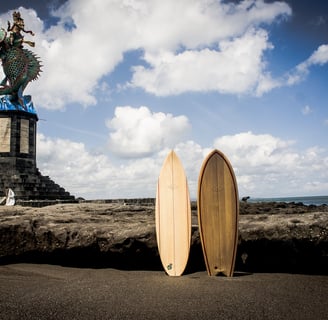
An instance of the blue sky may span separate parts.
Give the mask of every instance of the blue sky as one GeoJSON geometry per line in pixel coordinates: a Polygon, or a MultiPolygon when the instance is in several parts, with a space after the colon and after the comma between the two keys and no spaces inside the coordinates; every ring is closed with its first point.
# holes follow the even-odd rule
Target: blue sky
{"type": "Polygon", "coordinates": [[[263,197],[317,195],[328,195],[328,94],[327,90],[328,68],[328,2],[324,0],[263,1],[173,0],[137,0],[107,1],[99,0],[15,1],[0,3],[0,25],[5,29],[14,9],[19,9],[25,21],[26,30],[34,30],[36,47],[31,49],[40,56],[44,66],[40,78],[25,89],[25,94],[31,94],[38,113],[37,165],[42,173],[49,176],[75,196],[89,199],[154,197],[160,168],[169,150],[173,148],[181,159],[187,175],[192,199],[196,197],[198,175],[203,160],[212,149],[217,148],[226,154],[235,170],[240,196],[263,197]]]}

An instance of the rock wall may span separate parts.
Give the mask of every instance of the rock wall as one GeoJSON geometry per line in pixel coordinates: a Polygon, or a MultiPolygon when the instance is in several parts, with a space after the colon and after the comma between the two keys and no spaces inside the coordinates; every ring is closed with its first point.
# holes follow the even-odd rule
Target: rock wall
{"type": "MultiPolygon", "coordinates": [[[[60,204],[38,208],[17,206],[0,208],[0,264],[20,261],[29,262],[49,263],[85,267],[114,267],[124,269],[141,269],[162,270],[156,243],[154,206],[149,204],[143,205],[116,201],[107,203],[92,203],[60,204]]],[[[236,267],[236,272],[295,272],[328,274],[328,212],[284,213],[280,209],[276,212],[240,215],[239,232],[236,267]]],[[[193,204],[192,217],[192,239],[190,256],[186,273],[205,269],[198,230],[196,208],[193,204]]]]}

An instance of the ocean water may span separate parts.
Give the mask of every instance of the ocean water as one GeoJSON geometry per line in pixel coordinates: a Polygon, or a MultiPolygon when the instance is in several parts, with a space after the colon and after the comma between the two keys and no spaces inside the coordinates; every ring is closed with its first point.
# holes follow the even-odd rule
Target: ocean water
{"type": "Polygon", "coordinates": [[[249,200],[248,198],[248,202],[284,202],[288,203],[289,202],[302,203],[305,205],[322,205],[324,204],[328,205],[328,196],[304,196],[302,197],[287,197],[267,198],[252,198],[251,196],[249,200]]]}

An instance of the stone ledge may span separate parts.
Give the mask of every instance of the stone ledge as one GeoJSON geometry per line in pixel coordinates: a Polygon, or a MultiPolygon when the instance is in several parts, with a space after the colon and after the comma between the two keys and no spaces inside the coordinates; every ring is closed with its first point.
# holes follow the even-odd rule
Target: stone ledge
{"type": "MultiPolygon", "coordinates": [[[[111,200],[111,202],[97,203],[87,203],[59,204],[38,208],[17,206],[9,207],[0,207],[0,263],[19,262],[37,262],[86,267],[114,267],[126,269],[161,269],[156,241],[154,209],[153,205],[128,204],[121,200],[111,200]]],[[[239,226],[239,242],[237,251],[236,270],[246,272],[294,272],[324,274],[328,274],[328,212],[309,212],[304,214],[295,214],[269,213],[241,215],[239,226]]],[[[192,239],[188,270],[199,270],[205,268],[198,231],[196,211],[192,210],[192,239]]]]}

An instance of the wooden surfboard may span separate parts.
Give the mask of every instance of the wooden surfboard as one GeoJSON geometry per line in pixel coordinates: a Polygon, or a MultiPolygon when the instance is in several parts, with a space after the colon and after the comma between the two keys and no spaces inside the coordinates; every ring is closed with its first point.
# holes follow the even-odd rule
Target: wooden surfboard
{"type": "Polygon", "coordinates": [[[187,180],[182,164],[173,149],[167,156],[164,162],[158,179],[155,210],[156,230],[157,243],[162,264],[167,274],[171,276],[181,276],[187,264],[189,255],[191,238],[191,210],[190,199],[187,180]]]}
{"type": "Polygon", "coordinates": [[[217,150],[213,150],[204,161],[199,175],[198,184],[198,219],[201,242],[207,271],[210,276],[223,274],[229,277],[233,275],[235,262],[238,237],[238,224],[239,204],[237,183],[233,169],[230,163],[224,154],[217,150]]]}

